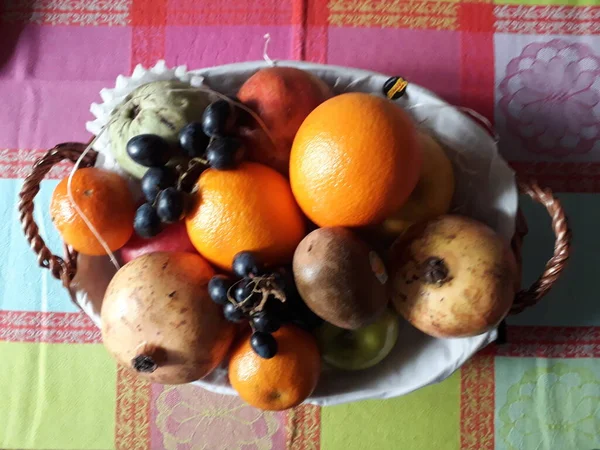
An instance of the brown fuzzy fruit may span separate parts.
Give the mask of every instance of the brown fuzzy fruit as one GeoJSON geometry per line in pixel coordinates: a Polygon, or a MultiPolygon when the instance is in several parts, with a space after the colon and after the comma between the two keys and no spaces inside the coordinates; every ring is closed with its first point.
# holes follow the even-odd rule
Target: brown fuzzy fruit
{"type": "Polygon", "coordinates": [[[341,227],[318,228],[305,237],[298,246],[294,255],[293,266],[294,276],[299,293],[309,308],[316,314],[328,322],[345,329],[356,329],[370,324],[384,312],[388,302],[385,285],[387,276],[381,259],[373,250],[350,231],[341,227]]]}
{"type": "Polygon", "coordinates": [[[419,330],[436,337],[461,337],[478,335],[496,327],[508,312],[513,302],[518,280],[516,261],[508,245],[489,227],[472,219],[455,215],[446,215],[426,223],[414,226],[393,245],[389,260],[391,297],[396,310],[419,330]]]}
{"type": "Polygon", "coordinates": [[[235,332],[234,326],[225,320],[219,306],[209,299],[207,285],[214,272],[208,263],[199,255],[180,252],[175,253],[162,252],[143,255],[122,267],[112,279],[107,289],[101,310],[103,340],[107,349],[120,364],[133,370],[150,381],[167,384],[177,384],[191,382],[204,377],[217,367],[224,358],[233,340],[235,332]]]}

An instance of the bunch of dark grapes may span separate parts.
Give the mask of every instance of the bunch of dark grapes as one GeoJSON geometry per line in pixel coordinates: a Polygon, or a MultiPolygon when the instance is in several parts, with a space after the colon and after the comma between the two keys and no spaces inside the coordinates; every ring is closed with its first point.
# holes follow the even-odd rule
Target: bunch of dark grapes
{"type": "Polygon", "coordinates": [[[218,170],[226,170],[235,168],[242,160],[244,155],[244,149],[240,140],[233,135],[238,123],[240,111],[230,100],[217,100],[208,106],[204,111],[201,123],[195,122],[186,125],[181,131],[179,137],[180,145],[186,155],[192,158],[204,159],[207,165],[218,170]]]}
{"type": "Polygon", "coordinates": [[[183,127],[179,134],[179,148],[171,146],[167,141],[158,135],[148,134],[139,135],[130,139],[127,144],[127,152],[134,162],[149,168],[141,180],[141,189],[147,201],[137,210],[134,220],[134,227],[139,237],[150,238],[160,233],[164,224],[174,223],[184,218],[188,202],[187,197],[197,178],[205,168],[209,167],[219,170],[234,169],[243,160],[244,150],[241,141],[232,135],[236,127],[240,111],[235,105],[225,100],[218,100],[208,106],[204,112],[201,123],[193,122],[183,127]],[[190,158],[186,165],[172,166],[168,164],[173,157],[183,154],[190,158]]]}
{"type": "Polygon", "coordinates": [[[140,237],[149,238],[158,234],[162,230],[162,225],[176,222],[184,218],[186,205],[186,193],[177,187],[179,175],[176,168],[166,165],[176,152],[166,140],[160,136],[151,134],[143,134],[131,138],[127,144],[127,152],[134,162],[149,168],[141,180],[141,188],[147,202],[137,209],[134,219],[134,228],[140,237]]]}
{"type": "Polygon", "coordinates": [[[210,296],[212,300],[223,307],[224,315],[228,321],[237,322],[248,321],[253,331],[250,341],[252,349],[261,357],[268,359],[274,357],[277,352],[277,342],[273,335],[284,323],[293,323],[311,331],[322,322],[304,303],[298,294],[290,272],[286,269],[268,270],[261,264],[253,253],[245,251],[237,254],[234,258],[232,266],[235,278],[222,275],[215,275],[210,281],[208,287],[210,296]]]}

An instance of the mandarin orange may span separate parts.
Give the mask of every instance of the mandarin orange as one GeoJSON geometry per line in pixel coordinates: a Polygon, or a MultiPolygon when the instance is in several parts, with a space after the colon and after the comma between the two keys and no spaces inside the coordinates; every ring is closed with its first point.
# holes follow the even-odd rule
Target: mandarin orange
{"type": "Polygon", "coordinates": [[[291,325],[285,325],[273,334],[278,346],[277,355],[267,360],[257,355],[251,347],[249,338],[242,340],[232,353],[229,365],[229,379],[232,386],[244,401],[255,407],[265,410],[283,410],[296,406],[301,403],[312,393],[316,386],[320,375],[321,365],[321,360],[317,342],[314,336],[298,327],[291,325]]]}
{"type": "Polygon", "coordinates": [[[135,204],[126,180],[117,174],[100,168],[84,168],[77,170],[73,175],[71,183],[72,200],[68,193],[68,178],[63,179],[56,187],[51,198],[50,212],[52,221],[66,243],[82,254],[99,256],[105,255],[106,251],[74,206],[73,200],[112,251],[118,250],[129,240],[133,233],[133,220],[135,212],[135,204]]]}
{"type": "Polygon", "coordinates": [[[199,252],[212,263],[223,269],[230,270],[233,258],[238,252],[246,250],[255,252],[258,258],[266,265],[279,265],[291,262],[296,247],[305,235],[305,221],[295,201],[288,183],[284,177],[273,169],[257,163],[245,162],[233,170],[223,171],[208,169],[201,176],[198,181],[195,201],[191,210],[186,217],[186,225],[191,242],[199,252]]]}

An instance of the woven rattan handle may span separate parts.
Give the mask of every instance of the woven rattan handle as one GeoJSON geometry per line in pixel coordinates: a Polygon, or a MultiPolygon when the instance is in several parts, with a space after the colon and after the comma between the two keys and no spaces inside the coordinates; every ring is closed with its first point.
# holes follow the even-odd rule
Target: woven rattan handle
{"type": "MultiPolygon", "coordinates": [[[[550,291],[564,269],[570,254],[571,238],[571,233],[565,213],[560,202],[549,189],[543,189],[534,181],[519,181],[519,190],[544,206],[551,217],[551,225],[556,238],[553,255],[547,263],[541,276],[528,288],[518,292],[510,314],[516,314],[535,304],[550,291]]],[[[527,232],[526,225],[523,220],[518,220],[516,238],[516,254],[520,259],[520,241],[527,232]]]]}
{"type": "MultiPolygon", "coordinates": [[[[69,160],[75,164],[86,148],[88,144],[78,143],[64,143],[56,146],[35,162],[32,171],[25,180],[20,193],[20,200],[18,206],[20,218],[25,235],[32,249],[37,255],[39,265],[49,269],[54,277],[62,281],[67,288],[76,273],[76,254],[72,249],[65,245],[65,253],[64,258],[54,255],[47,247],[43,239],[39,234],[39,230],[33,216],[34,208],[34,199],[40,189],[40,183],[54,166],[64,160],[69,160]]],[[[93,166],[97,155],[96,151],[90,151],[81,163],[80,168],[93,166]]]]}

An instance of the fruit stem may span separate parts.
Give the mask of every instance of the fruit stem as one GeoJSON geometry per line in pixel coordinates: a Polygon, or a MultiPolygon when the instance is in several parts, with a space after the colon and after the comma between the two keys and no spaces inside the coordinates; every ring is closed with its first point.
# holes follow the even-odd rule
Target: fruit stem
{"type": "Polygon", "coordinates": [[[277,287],[274,282],[274,275],[267,275],[265,276],[252,276],[250,283],[252,284],[253,288],[252,292],[248,297],[239,303],[236,302],[231,293],[237,285],[245,280],[241,279],[235,282],[228,290],[227,297],[230,302],[239,307],[245,312],[251,314],[262,311],[269,297],[272,296],[282,303],[286,301],[285,292],[277,287]],[[252,293],[258,293],[257,292],[262,294],[262,298],[258,305],[254,306],[249,310],[246,306],[252,297],[252,293]]]}
{"type": "Polygon", "coordinates": [[[445,283],[451,279],[449,276],[449,270],[444,260],[440,258],[436,257],[431,257],[424,261],[423,266],[423,276],[426,283],[430,284],[434,284],[441,285],[445,283]]]}
{"type": "MultiPolygon", "coordinates": [[[[181,191],[183,190],[184,185],[189,177],[193,176],[195,178],[194,182],[197,180],[204,170],[205,170],[209,167],[207,159],[202,158],[194,158],[189,161],[184,171],[183,166],[178,170],[181,172],[177,182],[177,189],[181,191]]],[[[194,186],[195,189],[195,183],[194,186]]]]}

